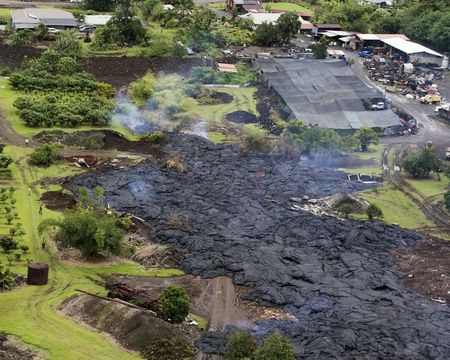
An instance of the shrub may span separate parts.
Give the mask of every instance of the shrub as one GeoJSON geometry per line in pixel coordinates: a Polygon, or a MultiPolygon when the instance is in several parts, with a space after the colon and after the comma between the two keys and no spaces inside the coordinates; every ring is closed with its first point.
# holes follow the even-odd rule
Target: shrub
{"type": "Polygon", "coordinates": [[[20,248],[22,250],[24,254],[28,252],[29,248],[29,246],[25,245],[21,245],[20,248]]]}
{"type": "Polygon", "coordinates": [[[18,242],[15,240],[14,240],[12,236],[4,235],[0,235],[0,247],[5,251],[3,252],[8,253],[12,250],[16,250],[18,247],[18,242]]]}
{"type": "Polygon", "coordinates": [[[192,359],[196,352],[194,347],[181,337],[177,336],[168,336],[165,334],[158,334],[157,339],[153,340],[150,345],[146,349],[144,355],[146,359],[151,360],[163,360],[186,359],[192,359]]]}
{"type": "Polygon", "coordinates": [[[129,92],[130,98],[134,101],[138,103],[144,103],[152,96],[155,91],[156,80],[154,76],[150,71],[144,77],[132,83],[131,83],[129,92]]]}
{"type": "Polygon", "coordinates": [[[36,165],[49,166],[56,162],[59,156],[59,151],[60,151],[58,146],[54,144],[42,144],[33,151],[30,157],[32,163],[36,165]]]}
{"type": "Polygon", "coordinates": [[[370,204],[366,211],[368,218],[369,219],[371,220],[375,218],[383,218],[384,215],[383,214],[382,210],[375,204],[370,204]]]}
{"type": "Polygon", "coordinates": [[[21,257],[21,253],[15,253],[14,256],[16,261],[20,261],[21,257]]]}
{"type": "Polygon", "coordinates": [[[65,244],[79,249],[85,257],[90,258],[98,257],[100,253],[106,251],[115,254],[120,254],[122,246],[122,239],[124,232],[118,227],[114,216],[106,215],[100,211],[89,209],[76,208],[77,209],[64,212],[64,217],[60,220],[48,219],[43,221],[39,227],[39,233],[41,234],[50,227],[55,226],[59,228],[58,239],[65,244]]]}
{"type": "Polygon", "coordinates": [[[339,212],[341,216],[345,219],[348,219],[349,215],[353,212],[353,209],[351,205],[347,204],[343,204],[339,209],[339,212]]]}
{"type": "Polygon", "coordinates": [[[76,35],[75,31],[71,30],[60,31],[56,36],[56,39],[52,46],[52,48],[61,53],[67,55],[80,55],[82,50],[82,45],[76,35]]]}
{"type": "Polygon", "coordinates": [[[183,322],[189,313],[190,309],[189,299],[184,290],[181,286],[177,285],[170,285],[163,290],[159,296],[159,300],[161,304],[161,310],[165,318],[170,322],[175,323],[179,323],[183,322]]]}
{"type": "Polygon", "coordinates": [[[265,339],[262,347],[257,350],[254,355],[254,360],[273,360],[277,359],[290,360],[295,360],[296,358],[295,353],[292,346],[289,342],[287,338],[283,335],[279,333],[275,332],[270,335],[265,339]]]}
{"type": "Polygon", "coordinates": [[[147,141],[150,145],[163,145],[168,143],[169,141],[168,136],[162,131],[158,130],[144,136],[143,140],[147,141]]]}
{"type": "Polygon", "coordinates": [[[34,38],[34,33],[32,30],[26,29],[22,29],[24,30],[16,31],[8,37],[7,42],[10,45],[29,45],[33,42],[34,38]]]}
{"type": "Polygon", "coordinates": [[[0,266],[0,288],[5,289],[11,289],[12,285],[13,287],[15,283],[15,278],[13,273],[8,269],[4,269],[3,265],[1,263],[0,266]]]}
{"type": "Polygon", "coordinates": [[[257,347],[256,341],[249,331],[235,331],[226,337],[226,347],[224,357],[225,360],[241,360],[250,359],[257,347]]]}
{"type": "Polygon", "coordinates": [[[244,137],[241,143],[240,150],[243,155],[250,153],[271,153],[273,150],[273,146],[270,140],[265,134],[259,133],[250,133],[244,137]]]}
{"type": "Polygon", "coordinates": [[[0,154],[0,169],[6,169],[12,164],[13,160],[11,156],[3,154],[0,154]]]}

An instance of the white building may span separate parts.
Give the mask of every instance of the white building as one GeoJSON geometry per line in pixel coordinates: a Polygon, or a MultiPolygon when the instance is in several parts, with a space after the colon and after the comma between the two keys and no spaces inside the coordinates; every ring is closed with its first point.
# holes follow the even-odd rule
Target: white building
{"type": "Polygon", "coordinates": [[[409,62],[426,63],[430,63],[435,64],[441,66],[443,61],[444,56],[439,53],[420,44],[410,41],[405,40],[400,38],[391,38],[389,39],[383,39],[381,40],[386,46],[391,48],[394,52],[398,52],[402,53],[407,57],[409,62]]]}
{"type": "Polygon", "coordinates": [[[41,24],[43,24],[49,27],[62,28],[72,28],[77,27],[77,23],[72,13],[58,9],[48,8],[26,8],[11,11],[12,27],[16,29],[34,29],[41,24]]]}

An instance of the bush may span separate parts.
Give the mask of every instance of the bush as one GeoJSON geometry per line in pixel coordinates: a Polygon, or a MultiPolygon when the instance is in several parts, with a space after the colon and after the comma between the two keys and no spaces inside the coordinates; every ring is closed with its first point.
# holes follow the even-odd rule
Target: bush
{"type": "Polygon", "coordinates": [[[60,220],[47,219],[42,222],[39,227],[39,233],[41,234],[50,227],[54,226],[59,227],[58,238],[62,243],[79,249],[83,255],[88,258],[94,258],[99,256],[101,252],[110,252],[114,254],[120,254],[122,247],[122,239],[124,232],[118,227],[114,216],[106,215],[100,211],[77,208],[78,209],[64,212],[64,217],[60,220]]]}
{"type": "Polygon", "coordinates": [[[185,291],[181,286],[177,285],[170,285],[163,290],[159,296],[159,300],[161,304],[161,310],[166,320],[173,323],[179,323],[183,322],[189,313],[190,309],[189,299],[185,291]]]}
{"type": "Polygon", "coordinates": [[[154,76],[151,72],[149,72],[141,78],[132,83],[131,82],[129,94],[131,99],[135,102],[141,104],[146,102],[153,94],[155,90],[156,80],[154,76]]]}
{"type": "Polygon", "coordinates": [[[15,240],[14,240],[12,236],[6,235],[0,235],[0,247],[5,251],[3,252],[8,253],[12,250],[16,250],[18,247],[18,242],[15,240]]]}
{"type": "Polygon", "coordinates": [[[15,252],[14,257],[16,261],[20,261],[21,257],[21,253],[16,253],[15,252]]]}
{"type": "Polygon", "coordinates": [[[243,155],[250,153],[271,153],[274,149],[273,145],[270,140],[265,134],[259,133],[250,133],[244,137],[241,143],[240,150],[243,155]]]}
{"type": "Polygon", "coordinates": [[[30,157],[31,162],[36,165],[46,166],[47,167],[55,163],[59,156],[60,151],[58,146],[54,144],[42,144],[33,151],[30,157]]]}
{"type": "Polygon", "coordinates": [[[279,359],[288,360],[295,360],[296,358],[295,353],[292,346],[289,342],[287,338],[283,335],[277,332],[270,334],[265,340],[262,347],[257,350],[254,355],[254,360],[275,360],[279,359]]]}
{"type": "Polygon", "coordinates": [[[80,55],[82,51],[82,45],[76,34],[74,30],[67,30],[59,32],[56,36],[56,39],[52,46],[52,48],[61,53],[67,55],[80,55]]]}
{"type": "Polygon", "coordinates": [[[143,140],[147,141],[150,145],[163,145],[168,143],[169,141],[168,136],[162,131],[158,130],[144,136],[143,140]]]}
{"type": "Polygon", "coordinates": [[[151,344],[146,348],[144,355],[146,360],[163,360],[186,359],[192,359],[194,356],[196,351],[194,347],[181,337],[177,336],[168,336],[165,334],[158,334],[157,340],[152,340],[151,344]]]}
{"type": "Polygon", "coordinates": [[[35,35],[33,31],[28,29],[22,29],[24,30],[16,31],[10,35],[6,42],[10,45],[29,45],[33,42],[34,38],[35,35]]]}
{"type": "Polygon", "coordinates": [[[4,268],[2,264],[0,264],[0,289],[11,289],[15,284],[15,277],[13,273],[8,269],[4,269],[4,268]]]}
{"type": "Polygon", "coordinates": [[[339,209],[340,217],[341,215],[344,219],[348,219],[349,215],[353,212],[353,209],[351,205],[347,204],[343,204],[339,209]]]}
{"type": "Polygon", "coordinates": [[[29,246],[25,245],[21,245],[20,248],[22,250],[24,254],[28,252],[29,248],[29,246]]]}
{"type": "Polygon", "coordinates": [[[403,161],[402,166],[411,176],[415,178],[424,177],[428,177],[431,171],[438,171],[442,166],[442,162],[430,148],[427,147],[408,155],[403,161]]]}
{"type": "Polygon", "coordinates": [[[378,206],[374,204],[370,204],[366,211],[368,218],[369,219],[371,220],[375,218],[383,218],[384,215],[383,214],[382,210],[378,206]]]}
{"type": "Polygon", "coordinates": [[[11,156],[3,154],[0,154],[0,169],[5,169],[5,170],[12,164],[13,160],[13,159],[11,156]]]}
{"type": "Polygon", "coordinates": [[[225,360],[239,360],[250,359],[257,347],[256,341],[249,331],[235,331],[226,337],[226,347],[224,357],[225,360]]]}

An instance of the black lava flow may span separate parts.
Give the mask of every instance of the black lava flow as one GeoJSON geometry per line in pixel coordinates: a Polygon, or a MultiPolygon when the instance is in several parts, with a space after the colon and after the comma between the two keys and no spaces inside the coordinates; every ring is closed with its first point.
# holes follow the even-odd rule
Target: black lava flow
{"type": "MultiPolygon", "coordinates": [[[[245,297],[268,305],[277,306],[297,317],[296,321],[267,320],[259,322],[253,330],[259,337],[277,329],[286,334],[294,346],[299,359],[450,359],[450,310],[448,306],[425,298],[405,288],[399,281],[402,276],[388,250],[394,247],[412,246],[415,242],[424,240],[420,235],[378,222],[342,220],[289,210],[290,197],[321,197],[344,191],[349,192],[364,189],[367,185],[348,181],[345,174],[311,167],[295,161],[271,157],[240,156],[238,148],[231,145],[214,145],[200,138],[171,135],[171,142],[163,148],[168,157],[178,154],[182,156],[188,168],[187,174],[161,167],[162,161],[102,174],[86,174],[75,181],[74,190],[83,185],[93,188],[96,184],[104,187],[107,202],[115,209],[132,213],[149,221],[155,239],[174,246],[186,256],[182,266],[185,271],[208,278],[223,275],[231,277],[235,283],[250,287],[245,297]],[[186,220],[182,228],[174,228],[167,219],[176,214],[186,220]]],[[[206,353],[223,353],[223,334],[208,333],[197,345],[206,353]]]]}

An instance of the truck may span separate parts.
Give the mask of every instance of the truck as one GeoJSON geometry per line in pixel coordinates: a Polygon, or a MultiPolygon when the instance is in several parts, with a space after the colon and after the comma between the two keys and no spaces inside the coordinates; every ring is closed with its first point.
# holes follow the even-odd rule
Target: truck
{"type": "Polygon", "coordinates": [[[371,110],[375,111],[380,110],[384,110],[385,108],[385,103],[383,102],[379,102],[375,104],[372,104],[371,106],[371,110]]]}
{"type": "Polygon", "coordinates": [[[442,97],[439,95],[431,95],[429,94],[424,96],[419,99],[421,103],[426,104],[431,104],[438,103],[442,101],[442,97]]]}

